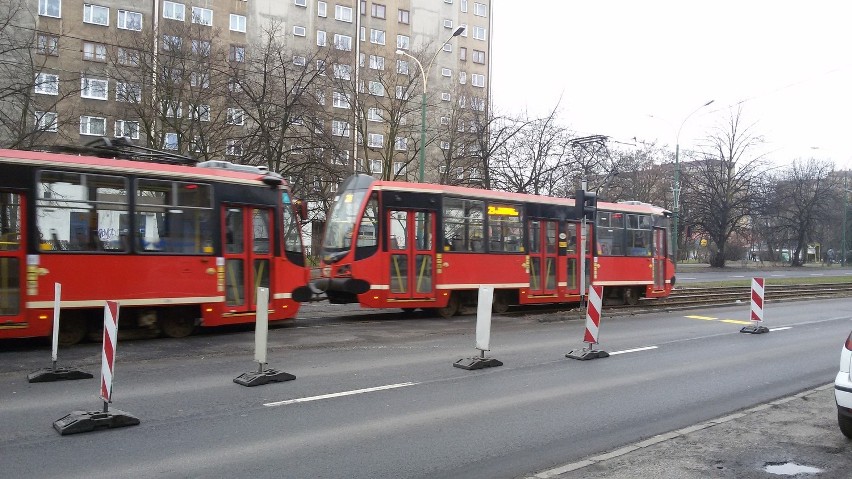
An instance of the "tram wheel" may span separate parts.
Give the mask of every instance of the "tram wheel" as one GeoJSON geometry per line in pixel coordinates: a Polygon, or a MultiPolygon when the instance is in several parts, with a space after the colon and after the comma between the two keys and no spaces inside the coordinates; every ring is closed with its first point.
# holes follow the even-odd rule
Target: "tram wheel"
{"type": "Polygon", "coordinates": [[[494,293],[492,305],[492,312],[498,314],[504,313],[508,310],[509,306],[508,293],[501,291],[495,291],[494,293]]]}
{"type": "Polygon", "coordinates": [[[86,320],[81,318],[68,318],[60,321],[58,340],[59,344],[63,346],[67,346],[79,343],[81,341],[85,338],[88,332],[88,324],[86,320]]]}
{"type": "Polygon", "coordinates": [[[188,316],[170,316],[164,317],[159,320],[159,325],[164,335],[173,338],[182,338],[191,335],[195,328],[195,320],[188,316]]]}
{"type": "Polygon", "coordinates": [[[633,306],[637,305],[639,302],[639,293],[637,288],[625,287],[623,290],[622,297],[625,304],[633,306]]]}
{"type": "Polygon", "coordinates": [[[436,308],[436,312],[443,318],[450,318],[459,312],[460,303],[457,294],[451,294],[446,306],[440,308],[436,308]]]}

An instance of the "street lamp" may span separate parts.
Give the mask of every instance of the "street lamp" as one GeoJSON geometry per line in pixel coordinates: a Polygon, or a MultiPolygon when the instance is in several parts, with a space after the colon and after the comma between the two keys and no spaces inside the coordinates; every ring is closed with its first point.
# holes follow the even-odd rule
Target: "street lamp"
{"type": "Polygon", "coordinates": [[[442,51],[444,46],[448,44],[453,38],[462,34],[465,30],[465,26],[459,26],[453,33],[440,47],[424,69],[423,66],[418,59],[401,49],[397,49],[395,53],[407,56],[414,60],[420,69],[422,78],[423,90],[421,101],[421,141],[419,161],[419,182],[424,182],[424,176],[425,155],[426,135],[426,106],[427,84],[427,74],[438,55],[442,51]]]}
{"type": "MultiPolygon", "coordinates": [[[[682,129],[687,121],[696,113],[702,109],[712,104],[716,100],[711,100],[697,108],[683,120],[677,132],[676,141],[676,150],[675,163],[674,180],[672,189],[673,193],[673,225],[674,239],[672,251],[673,251],[673,261],[676,266],[678,258],[679,232],[678,228],[679,210],[680,182],[679,147],[679,139],[682,129]]],[[[652,115],[650,117],[659,118],[652,115]]]]}

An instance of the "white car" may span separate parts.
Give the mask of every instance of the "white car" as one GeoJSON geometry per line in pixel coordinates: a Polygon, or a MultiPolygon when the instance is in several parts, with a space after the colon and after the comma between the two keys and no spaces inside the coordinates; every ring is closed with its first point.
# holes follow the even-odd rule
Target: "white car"
{"type": "Polygon", "coordinates": [[[838,413],[838,422],[841,432],[848,438],[852,439],[852,372],[852,334],[851,332],[841,351],[840,368],[835,380],[835,395],[838,413]]]}

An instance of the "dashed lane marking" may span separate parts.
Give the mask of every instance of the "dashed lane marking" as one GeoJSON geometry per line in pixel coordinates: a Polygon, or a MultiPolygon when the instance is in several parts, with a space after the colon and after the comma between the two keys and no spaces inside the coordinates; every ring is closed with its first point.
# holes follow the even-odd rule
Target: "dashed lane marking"
{"type": "Polygon", "coordinates": [[[776,328],[770,328],[769,331],[780,331],[792,329],[792,327],[780,327],[776,328]]]}
{"type": "Polygon", "coordinates": [[[710,321],[718,319],[719,318],[713,317],[704,316],[694,315],[688,315],[687,318],[705,320],[710,320],[710,321]]]}
{"type": "Polygon", "coordinates": [[[615,355],[623,354],[627,353],[638,352],[657,349],[659,347],[655,346],[646,346],[648,347],[643,347],[625,350],[613,352],[609,352],[610,356],[615,355]]]}
{"type": "Polygon", "coordinates": [[[333,398],[353,395],[366,393],[412,386],[420,383],[410,382],[401,383],[362,389],[342,392],[309,397],[266,403],[263,405],[269,407],[280,406],[292,404],[333,398]]]}
{"type": "Polygon", "coordinates": [[[720,322],[742,325],[748,325],[752,324],[751,321],[734,320],[730,319],[721,319],[720,322]]]}

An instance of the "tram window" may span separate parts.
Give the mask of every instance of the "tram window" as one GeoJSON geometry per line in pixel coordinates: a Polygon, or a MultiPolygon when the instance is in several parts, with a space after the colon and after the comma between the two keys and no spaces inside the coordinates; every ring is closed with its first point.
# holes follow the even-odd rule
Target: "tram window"
{"type": "Polygon", "coordinates": [[[378,214],[378,202],[376,198],[371,198],[367,203],[360,221],[357,240],[357,247],[370,247],[377,246],[378,214]]]}
{"type": "Polygon", "coordinates": [[[445,198],[443,204],[443,225],[444,251],[484,251],[483,240],[483,218],[484,202],[480,201],[457,198],[445,198]]]}
{"type": "Polygon", "coordinates": [[[620,256],[624,255],[624,244],[625,240],[624,217],[624,213],[598,211],[597,226],[596,230],[597,240],[597,254],[604,256],[620,256]]]}
{"type": "Polygon", "coordinates": [[[135,238],[139,251],[157,253],[213,254],[212,242],[213,234],[211,226],[212,210],[212,194],[210,185],[184,182],[140,179],[137,184],[136,193],[136,225],[135,238]]]}
{"type": "Polygon", "coordinates": [[[21,230],[21,219],[20,196],[13,193],[0,193],[0,251],[7,251],[18,250],[20,246],[21,230]]]}
{"type": "Polygon", "coordinates": [[[488,208],[489,234],[489,251],[494,252],[525,252],[522,240],[522,228],[523,220],[520,206],[513,206],[490,204],[488,208]]]}
{"type": "Polygon", "coordinates": [[[286,201],[283,208],[283,220],[284,240],[285,250],[287,251],[302,254],[303,248],[299,228],[299,223],[296,218],[292,206],[286,201]]]}
{"type": "Polygon", "coordinates": [[[627,233],[626,237],[627,243],[627,255],[632,256],[650,256],[652,243],[652,226],[651,217],[647,215],[643,215],[627,214],[627,233]]]}
{"type": "Polygon", "coordinates": [[[43,251],[79,251],[83,252],[128,251],[128,196],[125,178],[111,176],[52,171],[42,171],[38,178],[37,227],[43,236],[45,231],[50,236],[41,238],[39,248],[43,251]]]}

